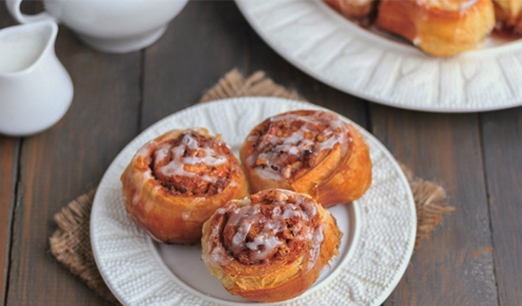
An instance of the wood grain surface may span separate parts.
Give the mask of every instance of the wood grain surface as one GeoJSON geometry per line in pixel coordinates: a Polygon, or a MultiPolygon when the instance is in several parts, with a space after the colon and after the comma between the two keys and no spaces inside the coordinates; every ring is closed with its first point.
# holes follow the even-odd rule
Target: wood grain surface
{"type": "MultiPolygon", "coordinates": [[[[75,87],[75,98],[71,108],[62,121],[46,132],[23,139],[0,137],[0,291],[5,305],[101,305],[106,304],[56,262],[49,253],[47,239],[54,229],[52,216],[70,200],[96,186],[108,165],[120,150],[140,131],[167,115],[191,105],[228,70],[236,67],[246,74],[262,69],[278,83],[296,89],[304,98],[345,115],[374,133],[396,157],[421,177],[441,182],[448,190],[450,204],[456,206],[456,211],[433,236],[416,251],[405,275],[385,305],[518,305],[522,300],[519,272],[522,261],[522,207],[520,186],[522,179],[522,109],[467,115],[433,114],[400,110],[373,104],[333,89],[311,78],[289,64],[264,43],[251,28],[231,1],[192,1],[174,21],[159,42],[143,51],[122,55],[102,54],[83,45],[70,30],[61,27],[56,49],[58,55],[72,76],[75,87]]],[[[12,24],[4,6],[0,3],[0,26],[12,24]]]]}
{"type": "Polygon", "coordinates": [[[18,157],[20,144],[20,140],[6,138],[0,136],[0,291],[0,295],[1,301],[5,301],[9,262],[9,258],[12,218],[12,214],[15,203],[16,195],[16,184],[18,173],[18,157]]]}
{"type": "Polygon", "coordinates": [[[522,261],[522,109],[517,109],[481,114],[485,161],[485,171],[487,182],[491,219],[490,218],[493,241],[492,250],[495,261],[499,300],[501,305],[520,305],[522,301],[522,285],[521,281],[522,261]]]}
{"type": "Polygon", "coordinates": [[[433,236],[431,241],[424,243],[415,252],[405,276],[391,297],[388,304],[405,305],[497,305],[497,296],[491,248],[492,244],[488,220],[488,204],[486,195],[479,129],[477,115],[442,115],[422,113],[394,109],[374,104],[371,108],[373,133],[387,146],[394,155],[417,175],[424,178],[441,182],[448,192],[450,204],[456,207],[456,211],[433,236]]]}
{"type": "MultiPolygon", "coordinates": [[[[21,146],[21,139],[4,137],[0,135],[0,301],[4,303],[6,299],[9,268],[9,256],[11,241],[12,216],[16,200],[17,188],[16,184],[18,177],[18,169],[19,163],[18,158],[21,146]]],[[[0,29],[13,24],[13,21],[5,9],[0,8],[0,29]]],[[[0,100],[0,112],[2,106],[0,100]]]]}

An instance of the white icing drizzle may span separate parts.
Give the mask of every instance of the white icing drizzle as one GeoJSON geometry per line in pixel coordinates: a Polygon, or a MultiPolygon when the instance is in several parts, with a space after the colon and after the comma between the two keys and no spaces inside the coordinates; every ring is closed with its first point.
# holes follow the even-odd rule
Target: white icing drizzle
{"type": "Polygon", "coordinates": [[[257,173],[261,176],[271,179],[275,181],[278,181],[282,179],[281,175],[278,173],[269,168],[264,168],[258,167],[256,168],[255,169],[256,173],[257,173]]]}
{"type": "Polygon", "coordinates": [[[331,149],[337,144],[340,142],[340,138],[344,138],[342,137],[338,137],[332,136],[328,138],[324,141],[319,144],[319,148],[320,150],[331,149]]]}
{"type": "Polygon", "coordinates": [[[253,221],[254,220],[249,220],[249,221],[242,223],[235,235],[233,236],[232,240],[232,244],[233,248],[241,248],[243,245],[252,225],[253,221]]]}
{"type": "Polygon", "coordinates": [[[131,203],[134,205],[137,205],[139,203],[140,199],[140,194],[137,192],[133,195],[131,203]]]}
{"type": "Polygon", "coordinates": [[[297,207],[293,205],[288,205],[288,206],[284,208],[284,213],[283,211],[282,218],[285,219],[289,219],[293,217],[298,217],[308,221],[309,219],[308,215],[302,211],[301,210],[297,210],[297,207]]]}
{"type": "Polygon", "coordinates": [[[154,153],[155,163],[160,163],[170,156],[173,156],[170,162],[158,168],[159,173],[165,176],[171,176],[198,177],[205,181],[212,183],[216,182],[218,178],[212,176],[207,174],[202,175],[185,169],[185,165],[192,165],[203,164],[211,167],[221,165],[227,162],[227,158],[224,156],[219,154],[213,149],[209,147],[200,147],[196,139],[189,134],[185,134],[181,140],[181,144],[173,147],[167,143],[160,146],[154,153]],[[200,152],[205,155],[201,157],[195,156],[183,157],[187,149],[198,150],[198,155],[200,152]]]}
{"type": "Polygon", "coordinates": [[[256,156],[255,155],[251,155],[247,157],[247,163],[248,165],[252,165],[254,164],[256,160],[256,156]]]}
{"type": "Polygon", "coordinates": [[[262,214],[260,214],[260,205],[254,205],[252,206],[245,206],[239,209],[236,213],[235,209],[230,216],[226,226],[238,226],[236,233],[232,239],[231,249],[232,253],[238,253],[247,248],[254,251],[254,260],[263,260],[277,248],[282,243],[276,236],[283,226],[284,218],[280,214],[281,208],[275,206],[276,213],[272,213],[272,218],[268,219],[262,214]],[[263,230],[250,242],[245,241],[251,228],[254,223],[263,224],[263,230]]]}
{"type": "Polygon", "coordinates": [[[457,10],[464,11],[469,9],[476,4],[477,0],[463,0],[459,1],[451,0],[418,0],[420,5],[426,5],[432,7],[437,7],[444,10],[457,10]]]}
{"type": "Polygon", "coordinates": [[[298,155],[299,151],[298,148],[297,148],[293,146],[290,149],[289,147],[288,154],[293,155],[298,155]]]}
{"type": "Polygon", "coordinates": [[[216,166],[224,164],[227,160],[226,157],[222,156],[216,156],[216,152],[212,149],[208,148],[202,148],[202,151],[206,153],[204,157],[185,157],[183,160],[184,163],[190,165],[194,165],[202,163],[207,165],[210,166],[216,166]]]}
{"type": "Polygon", "coordinates": [[[166,144],[164,144],[158,148],[154,153],[154,156],[155,160],[161,160],[165,159],[168,155],[171,148],[170,145],[166,144]]]}
{"type": "Polygon", "coordinates": [[[156,144],[155,140],[151,140],[153,141],[150,141],[145,144],[137,151],[136,156],[138,157],[147,158],[148,156],[150,147],[154,146],[156,144]]]}
{"type": "Polygon", "coordinates": [[[462,10],[468,10],[468,9],[476,4],[477,0],[468,0],[462,3],[461,4],[459,9],[462,10]]]}
{"type": "Polygon", "coordinates": [[[182,143],[183,143],[189,148],[194,150],[198,149],[199,146],[197,140],[193,138],[190,134],[186,134],[183,136],[182,143]]]}
{"type": "Polygon", "coordinates": [[[241,219],[248,218],[255,215],[260,213],[260,207],[258,206],[245,206],[243,207],[234,209],[227,223],[228,224],[233,226],[237,226],[241,220],[241,219]]]}
{"type": "Polygon", "coordinates": [[[321,245],[324,239],[324,235],[322,226],[320,225],[321,226],[317,227],[313,234],[311,238],[312,239],[311,244],[310,255],[310,259],[308,263],[307,268],[308,270],[312,268],[315,264],[316,263],[319,256],[320,252],[321,245]]]}
{"type": "Polygon", "coordinates": [[[319,225],[315,227],[311,227],[310,221],[319,214],[314,202],[303,196],[296,197],[296,193],[280,189],[275,189],[268,199],[270,204],[265,204],[263,199],[260,203],[252,204],[249,196],[242,200],[234,200],[231,205],[217,209],[216,214],[213,218],[218,218],[222,220],[214,225],[209,238],[213,243],[212,247],[204,257],[204,261],[210,261],[214,264],[227,265],[234,257],[246,254],[253,264],[262,263],[278,252],[279,247],[287,243],[281,234],[289,232],[293,233],[293,239],[300,241],[308,246],[305,250],[307,261],[304,268],[308,270],[314,267],[320,255],[321,245],[324,239],[323,227],[319,225]],[[221,233],[230,233],[231,227],[233,231],[233,236],[223,243],[220,237],[221,233]],[[288,222],[289,218],[294,220],[299,218],[300,222],[288,222]],[[264,205],[270,205],[271,209],[265,211],[264,205]],[[251,231],[255,228],[255,236],[251,236],[251,231]]]}
{"type": "Polygon", "coordinates": [[[277,238],[273,236],[267,236],[265,233],[256,237],[253,242],[246,243],[246,246],[250,249],[256,251],[254,254],[254,260],[264,260],[270,254],[271,254],[274,249],[283,243],[277,238]]]}
{"type": "Polygon", "coordinates": [[[276,122],[283,120],[298,121],[303,122],[299,130],[295,131],[288,137],[279,137],[274,135],[256,136],[250,136],[246,139],[250,141],[255,141],[260,137],[264,137],[262,141],[258,146],[258,150],[259,154],[254,153],[247,157],[246,161],[250,166],[254,166],[257,174],[271,180],[278,181],[291,176],[294,167],[298,169],[301,165],[300,164],[295,166],[289,165],[282,169],[278,166],[276,161],[282,153],[294,156],[300,156],[307,152],[314,153],[332,149],[337,145],[341,145],[342,154],[345,154],[350,140],[348,136],[348,130],[345,123],[332,113],[321,112],[317,112],[309,115],[301,115],[289,114],[272,117],[269,121],[276,122]],[[319,133],[312,131],[307,124],[316,125],[327,125],[327,127],[319,133]],[[307,138],[306,135],[312,135],[311,139],[307,138]],[[340,133],[335,132],[340,129],[340,133]],[[268,147],[268,151],[263,150],[268,147]]]}
{"type": "Polygon", "coordinates": [[[302,205],[306,213],[310,216],[315,216],[317,213],[317,207],[314,205],[310,203],[304,202],[302,205]]]}
{"type": "Polygon", "coordinates": [[[212,261],[221,265],[224,265],[231,261],[230,260],[226,252],[222,246],[220,245],[219,245],[212,249],[212,250],[210,254],[210,257],[212,261]]]}
{"type": "Polygon", "coordinates": [[[231,187],[235,187],[239,186],[238,182],[234,180],[232,180],[229,185],[231,187]]]}
{"type": "Polygon", "coordinates": [[[228,220],[224,226],[225,231],[229,226],[234,228],[235,232],[228,247],[232,254],[238,254],[245,250],[249,250],[251,258],[256,261],[263,261],[276,252],[278,247],[285,243],[284,240],[280,240],[277,234],[287,231],[292,231],[296,240],[309,240],[314,245],[318,239],[313,240],[312,229],[305,225],[317,214],[317,210],[312,203],[305,201],[300,204],[284,203],[289,197],[291,193],[285,190],[279,190],[274,199],[273,207],[270,211],[270,216],[266,217],[261,211],[261,204],[249,205],[240,207],[222,208],[218,209],[217,214],[225,214],[228,210],[229,214],[228,220]],[[261,224],[262,228],[251,241],[247,238],[250,231],[254,225],[260,226],[261,224]],[[292,228],[289,229],[287,219],[297,218],[303,220],[294,224],[292,228]]]}
{"type": "Polygon", "coordinates": [[[185,211],[183,212],[182,212],[181,216],[184,221],[185,219],[185,221],[189,219],[191,214],[189,213],[191,212],[185,211]]]}
{"type": "Polygon", "coordinates": [[[196,204],[194,203],[199,203],[204,201],[207,199],[204,197],[197,197],[193,199],[192,202],[192,203],[196,204]]]}

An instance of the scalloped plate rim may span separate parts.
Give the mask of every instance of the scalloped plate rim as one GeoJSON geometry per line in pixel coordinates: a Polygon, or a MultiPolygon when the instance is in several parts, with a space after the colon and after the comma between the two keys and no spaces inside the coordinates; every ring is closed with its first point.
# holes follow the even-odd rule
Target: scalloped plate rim
{"type": "MultiPolygon", "coordinates": [[[[500,105],[490,105],[477,107],[469,106],[460,106],[456,107],[438,106],[410,105],[391,98],[386,99],[366,93],[363,89],[349,88],[341,85],[334,81],[330,80],[320,72],[316,71],[305,64],[294,58],[275,42],[271,39],[270,35],[266,33],[253,21],[252,17],[247,11],[244,3],[248,3],[248,0],[235,0],[236,4],[243,15],[250,25],[266,44],[270,46],[275,52],[295,67],[319,81],[333,88],[368,101],[387,106],[408,110],[439,113],[469,113],[493,111],[514,108],[522,105],[522,100],[513,99],[500,105]]],[[[425,57],[429,59],[434,59],[411,47],[380,37],[373,33],[369,33],[361,29],[357,29],[357,36],[362,36],[366,39],[375,40],[380,44],[386,44],[391,48],[405,52],[417,57],[425,57]]],[[[486,53],[497,53],[506,52],[510,49],[522,49],[522,39],[518,42],[507,43],[505,46],[501,46],[484,50],[472,50],[459,55],[463,57],[478,57],[483,55],[492,56],[486,53]]],[[[356,26],[345,20],[345,21],[351,29],[356,26]]],[[[321,2],[320,5],[327,6],[319,0],[308,0],[314,2],[321,2]]],[[[328,10],[334,12],[332,8],[327,7],[328,10]]],[[[337,19],[343,16],[336,16],[337,19]]]]}

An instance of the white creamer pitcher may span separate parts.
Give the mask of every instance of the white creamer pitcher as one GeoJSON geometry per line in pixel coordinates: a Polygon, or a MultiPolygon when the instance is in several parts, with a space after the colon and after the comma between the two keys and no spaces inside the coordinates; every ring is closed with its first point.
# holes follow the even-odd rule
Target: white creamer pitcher
{"type": "Polygon", "coordinates": [[[75,31],[84,42],[96,49],[107,52],[122,53],[138,50],[148,46],[155,42],[164,32],[168,23],[179,13],[189,0],[44,0],[45,12],[35,15],[25,15],[20,12],[20,5],[23,0],[6,0],[7,7],[10,12],[19,22],[24,23],[51,19],[64,24],[75,31]]]}
{"type": "Polygon", "coordinates": [[[55,55],[54,45],[58,30],[57,25],[53,22],[38,22],[30,24],[10,27],[0,30],[0,133],[15,136],[22,136],[37,133],[51,126],[63,117],[70,105],[73,95],[73,87],[71,79],[67,72],[55,55]]]}

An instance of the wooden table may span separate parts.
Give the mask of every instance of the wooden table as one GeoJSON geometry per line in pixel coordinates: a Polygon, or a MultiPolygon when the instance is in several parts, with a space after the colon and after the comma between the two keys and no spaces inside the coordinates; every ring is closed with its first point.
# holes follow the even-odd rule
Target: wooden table
{"type": "MultiPolygon", "coordinates": [[[[212,85],[229,69],[237,67],[246,74],[263,69],[279,83],[296,89],[306,98],[349,117],[375,134],[396,157],[421,177],[438,181],[447,188],[451,205],[458,209],[434,235],[432,240],[423,244],[415,253],[406,274],[385,305],[514,305],[522,303],[522,287],[520,279],[522,262],[522,108],[479,114],[434,114],[400,110],[371,103],[335,90],[309,77],[289,64],[268,47],[249,26],[232,1],[192,1],[174,21],[162,39],[147,50],[124,55],[101,54],[85,46],[67,29],[62,26],[56,48],[58,55],[72,76],[75,86],[75,98],[71,108],[62,121],[50,130],[29,138],[0,138],[0,295],[6,305],[96,305],[105,303],[56,262],[48,252],[48,237],[55,229],[51,217],[70,200],[96,186],[105,170],[119,151],[142,130],[163,117],[195,103],[205,89],[212,85]]],[[[0,2],[0,26],[14,24],[0,2]]]]}

